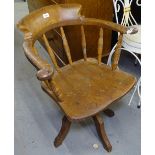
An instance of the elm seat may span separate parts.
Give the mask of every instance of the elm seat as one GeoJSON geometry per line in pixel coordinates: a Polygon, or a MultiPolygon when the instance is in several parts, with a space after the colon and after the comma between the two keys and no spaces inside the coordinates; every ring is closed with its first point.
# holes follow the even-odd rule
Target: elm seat
{"type": "Polygon", "coordinates": [[[87,59],[87,61],[82,60],[76,61],[76,62],[71,65],[73,66],[68,65],[62,68],[60,72],[55,74],[53,77],[53,82],[56,83],[59,90],[62,95],[59,99],[64,101],[58,103],[68,117],[71,119],[80,119],[91,116],[99,112],[105,108],[114,101],[126,94],[133,86],[134,85],[136,80],[135,77],[127,73],[120,70],[118,70],[112,71],[111,68],[104,64],[98,65],[97,60],[95,59],[87,59]]]}

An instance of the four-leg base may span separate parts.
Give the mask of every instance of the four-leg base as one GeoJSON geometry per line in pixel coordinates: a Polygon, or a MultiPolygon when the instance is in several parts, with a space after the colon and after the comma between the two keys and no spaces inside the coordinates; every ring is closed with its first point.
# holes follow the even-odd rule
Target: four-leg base
{"type": "MultiPolygon", "coordinates": [[[[108,138],[105,131],[104,124],[104,123],[102,119],[98,113],[97,115],[93,116],[93,120],[94,120],[97,132],[100,138],[102,143],[103,143],[104,148],[109,152],[111,152],[112,148],[112,147],[108,138]]],[[[54,144],[55,147],[57,147],[61,145],[67,134],[69,130],[71,125],[71,121],[68,120],[66,116],[64,116],[62,120],[62,126],[58,135],[55,139],[54,144]]],[[[104,109],[104,113],[108,116],[110,117],[114,116],[114,112],[112,110],[108,109],[106,109],[105,111],[104,109]]]]}

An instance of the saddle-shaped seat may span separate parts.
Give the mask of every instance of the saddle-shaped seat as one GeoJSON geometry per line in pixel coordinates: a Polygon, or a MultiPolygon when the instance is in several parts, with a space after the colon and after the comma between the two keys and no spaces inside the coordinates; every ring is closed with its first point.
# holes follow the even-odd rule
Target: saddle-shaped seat
{"type": "Polygon", "coordinates": [[[96,59],[88,59],[88,61],[81,60],[77,61],[71,65],[68,65],[62,68],[60,72],[53,75],[53,83],[56,83],[59,91],[62,95],[60,96],[60,100],[59,104],[62,109],[69,118],[73,120],[85,118],[96,114],[101,111],[113,102],[118,99],[124,95],[132,88],[136,81],[135,77],[127,73],[120,70],[118,70],[112,71],[111,68],[104,64],[98,65],[96,59]]]}

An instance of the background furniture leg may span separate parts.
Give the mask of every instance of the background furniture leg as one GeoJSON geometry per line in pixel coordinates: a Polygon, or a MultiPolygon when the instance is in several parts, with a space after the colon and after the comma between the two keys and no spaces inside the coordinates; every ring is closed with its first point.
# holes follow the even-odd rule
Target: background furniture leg
{"type": "Polygon", "coordinates": [[[62,125],[58,135],[55,139],[54,144],[55,147],[57,147],[61,145],[67,134],[70,128],[71,124],[71,123],[67,118],[65,115],[62,120],[62,125]]]}
{"type": "Polygon", "coordinates": [[[105,115],[109,117],[113,117],[115,114],[113,110],[110,109],[106,109],[103,111],[105,115]]]}
{"type": "Polygon", "coordinates": [[[93,115],[93,120],[94,120],[97,132],[99,136],[100,137],[104,147],[108,152],[111,152],[112,151],[112,147],[106,134],[103,121],[99,114],[98,114],[94,116],[93,115]]]}

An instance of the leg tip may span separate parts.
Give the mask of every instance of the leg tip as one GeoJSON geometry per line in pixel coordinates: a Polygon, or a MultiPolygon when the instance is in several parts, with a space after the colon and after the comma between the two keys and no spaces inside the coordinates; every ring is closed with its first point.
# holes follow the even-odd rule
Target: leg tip
{"type": "Polygon", "coordinates": [[[112,150],[112,146],[110,145],[106,147],[104,147],[107,152],[111,152],[112,150]]]}
{"type": "Polygon", "coordinates": [[[54,145],[56,148],[60,146],[62,143],[56,139],[55,138],[54,145]]]}

